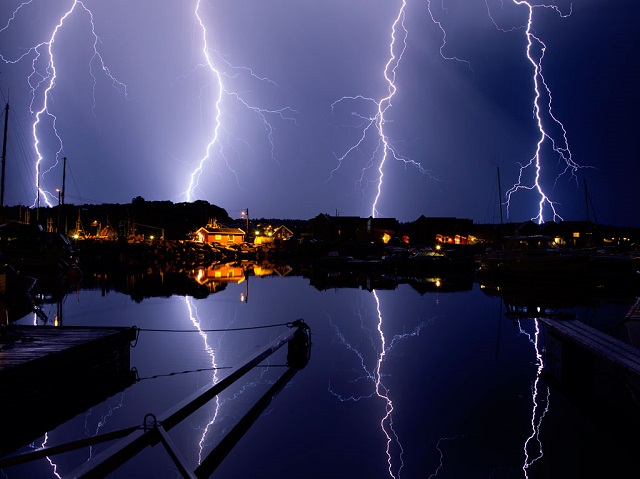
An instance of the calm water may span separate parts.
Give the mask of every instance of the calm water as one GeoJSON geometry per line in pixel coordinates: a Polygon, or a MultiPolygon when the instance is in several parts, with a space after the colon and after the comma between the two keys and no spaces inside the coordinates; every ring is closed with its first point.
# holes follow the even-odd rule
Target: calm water
{"type": "MultiPolygon", "coordinates": [[[[628,398],[607,394],[621,385],[605,373],[584,381],[603,386],[607,397],[586,397],[585,388],[576,393],[542,375],[545,343],[539,320],[510,317],[502,301],[471,281],[456,291],[426,283],[418,287],[403,283],[389,289],[336,288],[319,290],[306,277],[272,275],[229,284],[204,299],[174,295],[133,300],[130,294],[87,288],[66,296],[62,301],[63,325],[137,326],[143,329],[130,358],[141,380],[19,450],[25,452],[42,444],[53,445],[141,423],[146,413],[161,414],[208,383],[224,377],[227,366],[235,366],[283,332],[287,326],[226,332],[153,332],[146,329],[201,331],[271,325],[303,318],[311,328],[313,345],[309,364],[290,381],[222,463],[212,477],[231,478],[521,478],[614,477],[639,477],[640,465],[636,464],[638,439],[622,437],[627,419],[608,415],[628,398]]],[[[286,347],[170,432],[170,436],[193,469],[284,371],[286,347]]],[[[3,478],[64,476],[108,446],[101,445],[2,470],[3,478]]],[[[629,330],[619,324],[633,301],[631,297],[563,310],[595,326],[624,337],[629,330]]],[[[145,450],[115,472],[112,477],[176,478],[180,476],[165,450],[159,445],[145,450]]],[[[50,319],[56,315],[56,303],[42,307],[50,319]]],[[[19,320],[19,324],[34,323],[32,315],[19,320]]]]}

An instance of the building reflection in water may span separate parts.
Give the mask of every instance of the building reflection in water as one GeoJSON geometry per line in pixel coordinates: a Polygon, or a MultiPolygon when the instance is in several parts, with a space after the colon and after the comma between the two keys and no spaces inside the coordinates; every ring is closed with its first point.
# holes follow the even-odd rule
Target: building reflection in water
{"type": "MultiPolygon", "coordinates": [[[[176,328],[176,321],[193,332],[191,341],[166,341],[167,349],[149,347],[151,359],[170,371],[191,369],[196,355],[207,366],[204,379],[215,381],[216,367],[227,361],[227,354],[242,352],[248,341],[218,340],[205,330],[232,316],[240,326],[253,325],[268,291],[268,306],[274,305],[281,316],[290,319],[296,313],[313,319],[319,347],[318,359],[310,375],[295,378],[308,387],[289,392],[296,398],[283,397],[283,415],[278,417],[279,440],[288,440],[288,431],[299,431],[301,414],[287,407],[305,401],[304,408],[337,416],[337,429],[349,422],[349,433],[367,432],[348,446],[363,450],[349,453],[345,463],[355,468],[353,457],[362,452],[384,478],[410,476],[419,468],[422,477],[441,477],[455,468],[458,477],[470,477],[469,473],[478,446],[491,445],[495,459],[487,458],[486,478],[505,465],[521,477],[539,478],[548,470],[566,465],[573,472],[582,457],[594,462],[602,449],[605,456],[620,458],[621,454],[598,440],[603,437],[615,439],[609,430],[615,422],[603,419],[603,435],[592,434],[591,417],[604,408],[603,417],[629,417],[608,385],[615,378],[583,354],[569,354],[572,348],[563,344],[559,367],[557,338],[549,338],[540,316],[572,303],[578,295],[533,295],[508,283],[479,289],[471,277],[398,277],[346,271],[292,271],[287,266],[241,261],[185,271],[144,272],[118,276],[113,273],[85,277],[82,287],[95,291],[80,291],[78,301],[63,301],[64,316],[53,301],[45,310],[52,325],[56,314],[67,326],[84,320],[93,324],[114,320],[139,325],[140,317],[152,327],[176,328]],[[509,352],[501,357],[486,348],[494,338],[495,315],[487,310],[503,301],[511,306],[509,316],[499,315],[514,328],[499,328],[498,344],[509,352]],[[117,291],[138,301],[150,297],[168,297],[133,305],[125,295],[100,298],[101,292],[117,291]],[[179,355],[183,345],[192,356],[178,363],[166,351],[179,355]],[[289,275],[286,281],[254,281],[254,277],[289,275]],[[464,410],[468,404],[479,405],[480,414],[464,410]],[[222,293],[211,301],[194,301],[198,298],[211,298],[212,293],[222,293]],[[105,301],[89,310],[84,302],[105,301]],[[239,304],[248,300],[250,285],[253,289],[252,304],[239,304]],[[429,320],[429,334],[419,330],[429,320]],[[495,413],[502,419],[487,425],[495,413]],[[600,401],[605,392],[612,402],[600,401]]],[[[199,462],[220,438],[236,410],[244,407],[234,393],[208,405],[189,434],[194,439],[181,445],[199,462]]],[[[303,426],[316,445],[334,425],[324,416],[303,426]]],[[[278,364],[268,364],[238,390],[247,400],[256,381],[266,385],[278,364]]],[[[341,436],[327,440],[324,458],[338,455],[341,436]]],[[[126,410],[140,400],[136,389],[127,392],[126,410]]],[[[280,472],[283,464],[271,464],[263,469],[280,472]]],[[[327,460],[314,465],[324,473],[327,460]]],[[[172,383],[168,390],[188,393],[172,383]]],[[[228,458],[235,467],[245,459],[228,458]]],[[[119,425],[117,417],[109,426],[119,425]]]]}

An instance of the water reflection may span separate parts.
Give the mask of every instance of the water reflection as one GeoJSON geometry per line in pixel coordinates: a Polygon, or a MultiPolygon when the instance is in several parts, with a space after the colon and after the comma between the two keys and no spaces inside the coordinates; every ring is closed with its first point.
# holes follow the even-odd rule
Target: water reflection
{"type": "Polygon", "coordinates": [[[542,373],[544,369],[544,364],[540,342],[540,326],[537,319],[533,319],[532,322],[534,331],[533,336],[524,330],[519,319],[517,322],[520,333],[526,336],[533,346],[535,353],[536,374],[532,386],[532,404],[533,408],[531,416],[531,434],[526,440],[524,444],[524,461],[523,470],[526,478],[528,475],[528,469],[537,461],[543,457],[544,453],[540,433],[543,421],[549,409],[550,389],[542,383],[542,373]]]}
{"type": "MultiPolygon", "coordinates": [[[[365,358],[365,354],[347,340],[335,323],[331,323],[341,344],[358,358],[359,367],[353,371],[359,375],[351,381],[355,383],[365,382],[365,392],[359,395],[344,396],[330,386],[328,391],[341,401],[360,401],[376,397],[382,400],[384,405],[384,413],[380,419],[380,428],[386,440],[386,452],[389,476],[393,478],[399,477],[403,466],[403,448],[399,437],[393,426],[393,417],[394,405],[389,392],[383,381],[383,368],[386,356],[395,343],[402,338],[396,337],[388,344],[383,329],[384,325],[383,315],[377,291],[372,291],[376,307],[376,319],[374,328],[377,335],[371,335],[371,347],[376,355],[373,368],[367,365],[365,358]],[[371,392],[366,392],[369,388],[371,392]]],[[[372,329],[366,326],[367,318],[360,316],[362,331],[370,335],[372,329]]],[[[421,326],[410,335],[419,334],[421,326]]]]}
{"type": "MultiPolygon", "coordinates": [[[[203,332],[198,315],[196,306],[193,304],[193,300],[189,297],[185,297],[185,301],[189,314],[189,318],[203,341],[204,349],[211,359],[211,366],[213,373],[211,380],[211,383],[216,383],[218,378],[218,374],[215,353],[213,348],[208,343],[208,338],[207,334],[203,332]]],[[[202,460],[203,449],[205,441],[210,429],[218,416],[219,408],[219,397],[217,396],[211,400],[211,418],[202,429],[202,435],[199,441],[198,463],[200,464],[202,460]]]]}
{"type": "Polygon", "coordinates": [[[240,295],[240,302],[248,302],[250,277],[260,277],[300,275],[309,279],[311,285],[320,291],[341,288],[352,288],[370,291],[379,290],[393,290],[402,284],[408,284],[418,293],[470,291],[473,284],[473,276],[469,274],[442,274],[434,276],[415,274],[410,276],[402,275],[383,275],[361,270],[350,271],[346,270],[304,269],[296,272],[289,264],[279,264],[266,261],[234,261],[225,263],[215,263],[206,267],[200,266],[193,269],[177,268],[133,270],[87,270],[82,279],[71,282],[65,277],[49,277],[39,278],[32,296],[16,298],[0,298],[0,310],[5,324],[12,323],[33,312],[33,324],[47,324],[50,320],[56,325],[63,325],[62,303],[70,294],[79,294],[80,290],[100,290],[103,297],[114,291],[127,295],[137,302],[152,298],[179,296],[186,296],[196,299],[204,299],[211,295],[225,290],[229,284],[244,284],[244,290],[240,295]],[[47,305],[56,305],[57,310],[51,319],[43,310],[47,305]]]}
{"type": "Polygon", "coordinates": [[[640,290],[640,275],[633,277],[624,276],[624,281],[609,284],[612,280],[591,280],[583,278],[577,278],[570,280],[565,277],[556,278],[552,277],[547,278],[543,281],[533,281],[506,277],[482,277],[479,281],[480,287],[486,295],[502,298],[508,313],[526,315],[533,317],[537,315],[552,314],[557,311],[564,311],[579,307],[589,307],[594,308],[609,303],[620,301],[626,302],[635,297],[640,290]]]}
{"type": "MultiPolygon", "coordinates": [[[[613,475],[624,471],[621,464],[637,473],[631,439],[604,447],[600,438],[614,431],[602,420],[594,427],[596,398],[585,407],[585,389],[599,389],[594,380],[581,379],[573,390],[552,378],[555,348],[538,318],[540,311],[566,313],[595,325],[617,323],[634,298],[633,294],[586,304],[572,300],[564,306],[543,295],[518,302],[508,284],[482,290],[471,275],[432,277],[369,274],[365,272],[294,270],[284,265],[240,261],[191,270],[155,272],[116,277],[114,272],[93,275],[76,291],[71,291],[60,301],[65,324],[135,324],[144,329],[191,330],[192,334],[142,332],[138,346],[132,350],[132,363],[148,381],[139,381],[76,419],[47,432],[48,445],[86,434],[91,435],[139,423],[146,412],[164,412],[207,383],[222,380],[226,366],[235,365],[274,337],[269,330],[221,333],[214,330],[262,326],[304,317],[314,333],[314,360],[283,389],[215,472],[224,477],[523,477],[530,478],[569,477],[612,467],[613,475]],[[502,305],[535,305],[525,314],[505,315],[502,305]]],[[[192,469],[196,469],[266,389],[275,384],[282,357],[262,365],[233,390],[213,400],[188,422],[170,433],[192,469]]],[[[114,477],[167,477],[176,470],[164,455],[151,451],[115,473],[114,477]]],[[[79,459],[51,458],[62,477],[81,463],[104,450],[104,446],[95,446],[79,459]]],[[[29,476],[32,470],[6,468],[7,477],[29,476]]],[[[578,372],[586,372],[584,357],[571,361],[578,372]]],[[[564,368],[563,381],[570,377],[564,368]]]]}

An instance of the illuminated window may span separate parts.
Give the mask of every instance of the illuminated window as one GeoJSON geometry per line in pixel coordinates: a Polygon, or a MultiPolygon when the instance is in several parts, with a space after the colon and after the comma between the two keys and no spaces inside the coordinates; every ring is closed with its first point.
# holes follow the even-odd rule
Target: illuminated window
{"type": "Polygon", "coordinates": [[[580,237],[580,233],[578,232],[573,232],[573,238],[578,238],[580,237]]]}

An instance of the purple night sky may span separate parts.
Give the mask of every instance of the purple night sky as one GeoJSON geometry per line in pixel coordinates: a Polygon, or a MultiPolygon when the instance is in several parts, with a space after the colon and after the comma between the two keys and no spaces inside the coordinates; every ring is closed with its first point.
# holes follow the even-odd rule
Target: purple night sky
{"type": "MultiPolygon", "coordinates": [[[[331,0],[312,2],[273,0],[199,0],[173,0],[2,0],[0,7],[0,100],[10,103],[5,205],[32,205],[36,202],[35,161],[41,152],[41,183],[41,204],[57,204],[55,189],[62,185],[62,157],[67,157],[66,203],[129,203],[134,197],[177,202],[203,199],[227,209],[232,217],[249,207],[251,217],[310,219],[320,213],[367,216],[374,214],[410,222],[421,216],[455,216],[483,223],[499,222],[497,171],[499,166],[503,196],[518,179],[519,167],[534,158],[540,137],[534,110],[534,65],[527,59],[527,20],[530,6],[523,0],[409,0],[331,0]],[[373,122],[378,101],[391,94],[383,73],[390,56],[391,29],[400,11],[405,14],[396,25],[395,91],[384,111],[383,142],[373,122]],[[54,57],[55,81],[37,127],[38,149],[34,147],[33,126],[51,80],[50,47],[54,57]],[[378,201],[379,164],[389,142],[378,201]],[[63,15],[69,12],[50,45],[46,45],[63,15]],[[206,37],[208,58],[202,48],[206,37]]],[[[640,71],[638,60],[640,4],[632,0],[545,0],[557,8],[534,7],[531,33],[546,44],[541,66],[546,86],[552,91],[552,118],[547,112],[549,100],[544,90],[540,100],[545,130],[551,134],[541,146],[541,186],[564,220],[585,220],[585,180],[598,223],[640,227],[639,157],[638,126],[640,71]],[[552,140],[579,168],[557,178],[567,164],[552,148],[552,140]],[[560,124],[564,126],[569,146],[566,150],[560,124]]],[[[511,196],[508,221],[525,221],[538,216],[539,193],[522,189],[511,196]]],[[[535,169],[527,168],[521,184],[532,186],[535,169]]],[[[543,220],[554,219],[547,204],[543,220]]],[[[540,43],[531,48],[540,58],[540,43]]]]}

